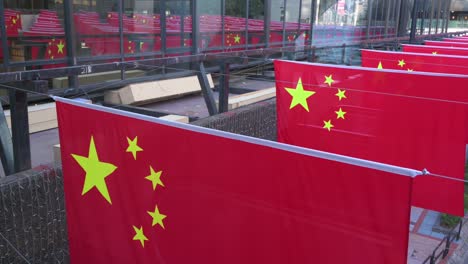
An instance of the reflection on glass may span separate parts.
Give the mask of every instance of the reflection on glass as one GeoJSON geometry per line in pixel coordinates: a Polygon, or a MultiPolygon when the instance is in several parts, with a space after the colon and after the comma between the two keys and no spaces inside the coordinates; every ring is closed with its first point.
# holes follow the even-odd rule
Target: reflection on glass
{"type": "Polygon", "coordinates": [[[59,59],[64,59],[66,55],[63,21],[63,5],[59,2],[55,3],[51,3],[44,1],[4,1],[5,13],[4,20],[10,55],[10,61],[13,63],[34,60],[52,60],[43,66],[37,68],[48,68],[62,66],[64,64],[57,64],[59,59]]]}

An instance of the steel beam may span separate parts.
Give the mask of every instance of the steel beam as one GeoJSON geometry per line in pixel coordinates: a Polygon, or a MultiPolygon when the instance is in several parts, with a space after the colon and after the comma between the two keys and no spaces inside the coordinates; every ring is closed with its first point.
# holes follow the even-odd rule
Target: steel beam
{"type": "Polygon", "coordinates": [[[26,170],[31,169],[31,154],[29,132],[28,110],[27,97],[27,93],[23,91],[15,90],[11,89],[13,90],[9,90],[10,101],[11,117],[12,140],[14,161],[14,172],[18,172],[26,170]]]}
{"type": "Polygon", "coordinates": [[[220,66],[220,71],[219,90],[219,113],[227,112],[228,110],[229,85],[229,73],[230,75],[229,68],[229,63],[223,62],[220,66]]]}
{"type": "Polygon", "coordinates": [[[197,76],[201,86],[202,92],[208,111],[210,115],[214,115],[218,113],[218,112],[212,90],[208,81],[207,74],[203,61],[199,64],[199,68],[197,72],[197,76]]]}
{"type": "Polygon", "coordinates": [[[445,15],[445,22],[446,20],[445,29],[445,33],[448,33],[448,26],[450,19],[450,11],[451,1],[453,0],[447,0],[447,7],[445,15]]]}
{"type": "MultiPolygon", "coordinates": [[[[76,33],[74,25],[73,14],[73,0],[64,0],[63,4],[64,10],[64,22],[65,36],[66,46],[67,58],[67,62],[69,66],[73,66],[77,65],[76,50],[76,33]]],[[[79,85],[77,75],[72,75],[68,77],[69,88],[78,88],[79,85]]]]}
{"type": "Polygon", "coordinates": [[[264,29],[265,43],[265,47],[270,47],[270,36],[269,38],[271,31],[270,32],[271,18],[271,4],[272,0],[265,0],[264,3],[264,29]]]}
{"type": "MultiPolygon", "coordinates": [[[[119,39],[120,39],[119,43],[120,55],[120,59],[121,63],[124,63],[125,59],[124,42],[123,22],[124,8],[124,2],[123,0],[119,0],[118,3],[119,23],[119,39]]],[[[120,72],[121,70],[121,80],[124,80],[125,78],[125,67],[121,67],[120,72]]]]}
{"type": "Polygon", "coordinates": [[[419,0],[414,0],[414,1],[411,18],[411,24],[410,38],[409,42],[414,44],[415,40],[417,23],[417,11],[419,7],[419,0]]]}

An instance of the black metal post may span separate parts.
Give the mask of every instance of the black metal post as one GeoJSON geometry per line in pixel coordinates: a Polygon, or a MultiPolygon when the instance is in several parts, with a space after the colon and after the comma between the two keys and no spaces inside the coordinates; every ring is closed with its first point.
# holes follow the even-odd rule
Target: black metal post
{"type": "Polygon", "coordinates": [[[422,11],[422,15],[420,25],[420,34],[422,35],[424,34],[425,24],[424,26],[426,11],[426,4],[427,0],[422,0],[423,2],[422,11]]]}
{"type": "Polygon", "coordinates": [[[419,2],[418,0],[414,0],[414,2],[412,12],[412,18],[411,25],[410,38],[409,42],[412,43],[416,42],[415,41],[416,30],[417,22],[417,18],[418,2],[419,2]]]}
{"type": "Polygon", "coordinates": [[[28,114],[27,93],[23,91],[15,90],[9,90],[10,101],[11,117],[11,124],[13,149],[14,163],[14,171],[18,172],[26,170],[31,169],[31,151],[30,146],[29,127],[28,114]]]}
{"type": "Polygon", "coordinates": [[[226,39],[225,26],[225,8],[226,6],[225,1],[227,0],[221,0],[221,15],[222,35],[222,49],[224,52],[225,48],[226,39]]]}
{"type": "Polygon", "coordinates": [[[368,6],[367,21],[366,38],[368,41],[370,38],[370,31],[372,18],[372,14],[373,0],[368,0],[368,6]]]}
{"type": "Polygon", "coordinates": [[[8,67],[9,65],[9,52],[8,41],[6,31],[5,22],[6,20],[4,14],[4,5],[3,0],[0,0],[0,19],[0,26],[1,32],[0,30],[1,36],[2,45],[3,53],[3,61],[4,67],[8,67]]]}
{"type": "Polygon", "coordinates": [[[270,47],[270,36],[271,32],[270,28],[271,22],[271,1],[273,0],[265,0],[264,3],[264,29],[265,43],[265,47],[270,47]]]}
{"type": "MultiPolygon", "coordinates": [[[[310,46],[314,45],[313,44],[313,35],[314,31],[313,30],[315,22],[316,17],[315,16],[317,5],[317,0],[311,0],[311,17],[309,35],[307,44],[310,46]]],[[[307,60],[311,63],[314,59],[315,55],[315,49],[309,49],[308,52],[308,56],[307,60]]]]}
{"type": "Polygon", "coordinates": [[[402,1],[404,0],[397,0],[396,14],[395,18],[396,22],[395,27],[396,33],[396,37],[400,37],[401,36],[400,23],[402,19],[401,13],[402,15],[402,9],[405,4],[402,4],[402,1]]]}
{"type": "Polygon", "coordinates": [[[448,27],[450,19],[450,11],[451,1],[453,0],[447,0],[447,7],[445,15],[445,22],[446,20],[445,29],[445,33],[448,33],[448,27]]]}
{"type": "MultiPolygon", "coordinates": [[[[191,41],[192,39],[191,54],[194,55],[198,53],[199,53],[200,27],[200,17],[201,13],[199,9],[200,7],[197,1],[190,1],[191,15],[192,22],[192,26],[191,41]]],[[[195,63],[191,63],[190,66],[191,69],[194,69],[198,68],[195,63]]]]}
{"type": "MultiPolygon", "coordinates": [[[[66,48],[68,65],[73,66],[77,65],[76,50],[76,37],[74,25],[73,14],[73,0],[64,0],[63,5],[64,3],[64,18],[65,34],[66,48]]],[[[78,82],[78,78],[75,74],[68,77],[69,88],[78,88],[79,84],[78,82]]]]}
{"type": "Polygon", "coordinates": [[[125,62],[124,58],[125,54],[124,47],[124,35],[123,28],[124,4],[123,0],[119,0],[118,3],[119,23],[119,35],[120,41],[119,46],[120,50],[121,70],[121,80],[125,80],[125,69],[124,62],[125,62]]]}
{"type": "Polygon", "coordinates": [[[229,67],[230,67],[229,63],[223,62],[222,62],[220,66],[220,73],[221,75],[219,81],[219,113],[226,112],[228,111],[228,107],[229,87],[229,73],[230,75],[229,67]]]}
{"type": "MultiPolygon", "coordinates": [[[[283,12],[284,16],[283,17],[283,21],[282,28],[283,26],[282,37],[282,47],[286,46],[285,45],[286,39],[286,12],[287,0],[283,0],[284,7],[283,8],[283,12]]],[[[281,55],[284,56],[284,54],[281,55]]]]}
{"type": "MultiPolygon", "coordinates": [[[[163,59],[167,54],[167,44],[166,39],[167,41],[166,22],[166,0],[162,0],[158,3],[160,3],[160,26],[161,24],[160,33],[161,49],[163,59]]],[[[162,73],[165,74],[166,72],[165,65],[164,65],[160,68],[162,68],[162,73]]]]}
{"type": "Polygon", "coordinates": [[[201,86],[203,95],[207,108],[210,115],[214,115],[218,113],[218,112],[212,90],[208,81],[207,75],[206,74],[206,70],[202,61],[200,64],[199,62],[199,71],[197,72],[197,76],[201,86]]]}
{"type": "Polygon", "coordinates": [[[385,17],[384,28],[384,34],[385,38],[388,38],[388,30],[390,15],[391,9],[390,5],[391,7],[391,3],[390,1],[392,0],[387,0],[386,4],[387,3],[388,3],[385,17]]]}
{"type": "Polygon", "coordinates": [[[439,33],[438,32],[439,24],[441,9],[441,5],[442,1],[446,1],[444,0],[438,0],[438,6],[436,20],[435,34],[439,33]]]}
{"type": "Polygon", "coordinates": [[[432,33],[432,24],[434,13],[434,9],[435,3],[434,5],[434,0],[430,0],[431,2],[431,8],[429,18],[429,33],[427,34],[431,35],[432,33]]]}
{"type": "Polygon", "coordinates": [[[245,25],[245,29],[244,36],[245,42],[244,47],[245,45],[245,50],[249,49],[248,48],[249,41],[248,37],[248,25],[249,13],[250,1],[248,0],[246,0],[246,10],[245,25]]]}

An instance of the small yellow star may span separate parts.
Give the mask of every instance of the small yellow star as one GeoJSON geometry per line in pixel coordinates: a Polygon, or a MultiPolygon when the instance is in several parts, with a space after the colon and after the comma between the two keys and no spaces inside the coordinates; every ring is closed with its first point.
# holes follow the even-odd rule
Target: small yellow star
{"type": "Polygon", "coordinates": [[[154,212],[148,211],[147,213],[151,216],[153,220],[152,221],[152,225],[153,227],[158,224],[164,229],[165,229],[163,221],[166,217],[166,215],[160,213],[157,205],[156,204],[154,212]]]}
{"type": "Polygon", "coordinates": [[[105,180],[105,178],[114,172],[117,167],[110,163],[106,163],[99,160],[93,136],[92,135],[89,148],[88,157],[80,156],[75,154],[71,154],[76,161],[82,168],[86,173],[82,194],[84,195],[93,188],[95,187],[108,202],[112,204],[105,180]]]}
{"type": "Polygon", "coordinates": [[[408,67],[407,71],[409,72],[413,72],[413,69],[409,69],[408,67]]]}
{"type": "Polygon", "coordinates": [[[307,111],[309,111],[308,105],[307,102],[307,98],[308,98],[316,93],[313,91],[308,91],[303,89],[303,87],[301,79],[299,79],[295,89],[289,88],[285,88],[288,93],[292,96],[292,100],[290,105],[290,109],[294,108],[295,106],[299,104],[307,111]]]}
{"type": "Polygon", "coordinates": [[[134,241],[140,241],[141,244],[144,249],[144,245],[145,241],[148,241],[148,238],[144,235],[143,228],[141,225],[140,228],[138,228],[135,226],[133,226],[133,228],[136,234],[135,235],[133,238],[134,241]]]}
{"type": "Polygon", "coordinates": [[[150,175],[144,178],[152,182],[153,190],[155,190],[158,184],[164,187],[164,185],[160,178],[162,173],[162,171],[155,172],[151,165],[150,168],[150,175]]]}
{"type": "Polygon", "coordinates": [[[138,145],[137,140],[138,142],[138,138],[137,136],[132,140],[127,137],[128,146],[126,150],[126,152],[131,152],[135,160],[137,159],[137,152],[142,151],[144,150],[140,147],[138,145]]]}
{"type": "Polygon", "coordinates": [[[60,41],[57,45],[58,51],[58,53],[62,53],[63,55],[63,49],[65,45],[64,44],[61,40],[60,41]]]}
{"type": "Polygon", "coordinates": [[[52,59],[54,59],[54,56],[49,57],[52,59]]]}
{"type": "Polygon", "coordinates": [[[332,74],[328,75],[330,76],[325,76],[325,79],[324,83],[328,84],[330,88],[331,86],[335,81],[332,79],[332,74]]]}
{"type": "Polygon", "coordinates": [[[339,118],[345,119],[345,114],[347,113],[343,111],[341,107],[339,110],[340,111],[335,111],[335,112],[337,115],[337,119],[341,119],[339,118]]]}
{"type": "Polygon", "coordinates": [[[240,43],[240,36],[238,35],[237,34],[234,38],[234,43],[240,43]]]}
{"type": "Polygon", "coordinates": [[[398,66],[403,67],[405,66],[403,65],[407,64],[403,61],[405,60],[398,60],[398,66]]]}
{"type": "Polygon", "coordinates": [[[382,62],[379,62],[377,69],[383,69],[383,67],[382,62]]]}
{"type": "Polygon", "coordinates": [[[331,122],[331,120],[327,121],[324,121],[324,127],[322,127],[329,130],[327,131],[331,131],[331,128],[335,127],[334,126],[331,122]]]}
{"type": "Polygon", "coordinates": [[[12,20],[13,25],[14,23],[15,25],[17,21],[14,17],[12,20]]]}
{"type": "Polygon", "coordinates": [[[437,55],[438,53],[439,52],[435,51],[431,53],[434,55],[437,55]]]}
{"type": "Polygon", "coordinates": [[[344,90],[338,89],[338,92],[335,94],[339,99],[340,102],[343,98],[347,98],[345,94],[346,91],[344,90]]]}

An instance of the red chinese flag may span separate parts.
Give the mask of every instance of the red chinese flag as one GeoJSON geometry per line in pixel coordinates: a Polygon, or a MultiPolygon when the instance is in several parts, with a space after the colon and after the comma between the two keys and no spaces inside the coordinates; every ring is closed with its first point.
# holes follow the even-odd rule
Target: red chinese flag
{"type": "Polygon", "coordinates": [[[434,46],[454,47],[466,48],[468,48],[468,43],[455,42],[441,41],[424,41],[425,45],[434,46]]]}
{"type": "Polygon", "coordinates": [[[468,48],[464,49],[465,48],[454,48],[450,47],[434,46],[422,45],[418,45],[402,44],[403,52],[424,53],[435,55],[449,55],[464,56],[468,56],[468,48]]]}
{"type": "Polygon", "coordinates": [[[158,119],[58,98],[57,103],[71,262],[76,263],[345,263],[406,263],[412,179],[418,172],[297,147],[158,119]]]}
{"type": "Polygon", "coordinates": [[[362,66],[366,67],[382,69],[391,69],[409,71],[433,72],[455,74],[468,74],[468,57],[464,56],[443,55],[423,54],[417,53],[397,52],[370,50],[361,50],[362,58],[362,66]]]}
{"type": "MultiPolygon", "coordinates": [[[[459,78],[446,75],[410,74],[398,71],[381,71],[374,69],[281,61],[275,61],[275,71],[277,90],[278,141],[286,143],[406,167],[421,169],[426,168],[429,172],[463,180],[465,156],[465,122],[464,105],[426,98],[432,96],[435,91],[446,90],[456,85],[466,88],[466,78],[459,78]]],[[[430,176],[416,178],[413,196],[413,205],[463,216],[463,182],[430,176]]],[[[445,95],[442,91],[439,96],[445,95]]]]}

